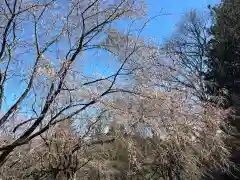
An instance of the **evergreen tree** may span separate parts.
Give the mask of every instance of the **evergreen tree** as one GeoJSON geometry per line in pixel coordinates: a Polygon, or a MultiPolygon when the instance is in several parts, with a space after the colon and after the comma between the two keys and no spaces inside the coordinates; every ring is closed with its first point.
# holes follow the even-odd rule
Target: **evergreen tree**
{"type": "MultiPolygon", "coordinates": [[[[215,98],[210,98],[216,103],[221,103],[220,105],[224,108],[229,108],[233,109],[233,113],[230,113],[227,119],[231,125],[237,129],[236,133],[234,133],[234,136],[237,140],[240,139],[239,133],[240,131],[240,117],[239,119],[240,111],[240,0],[224,0],[221,4],[216,6],[212,8],[213,24],[210,30],[211,36],[211,40],[209,41],[208,58],[207,64],[208,68],[208,71],[206,75],[206,82],[207,90],[210,96],[215,98]]],[[[240,163],[240,153],[237,149],[235,141],[234,142],[232,138],[229,142],[232,149],[232,158],[238,167],[240,163]]],[[[239,178],[240,176],[240,172],[234,174],[239,178]]]]}

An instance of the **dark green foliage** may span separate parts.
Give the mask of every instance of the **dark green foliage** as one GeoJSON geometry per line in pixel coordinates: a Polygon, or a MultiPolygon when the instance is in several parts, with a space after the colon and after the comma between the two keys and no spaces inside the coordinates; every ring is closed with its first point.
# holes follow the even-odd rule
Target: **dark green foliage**
{"type": "MultiPolygon", "coordinates": [[[[211,29],[210,28],[211,40],[209,41],[208,58],[207,64],[208,68],[208,71],[205,77],[207,90],[208,94],[213,98],[211,98],[215,103],[219,103],[224,108],[231,108],[233,111],[233,113],[229,114],[227,121],[236,128],[237,132],[233,135],[239,143],[240,121],[240,64],[240,0],[224,0],[221,4],[211,8],[213,19],[213,23],[211,29]]],[[[240,156],[239,150],[237,150],[238,145],[235,140],[231,139],[228,142],[230,147],[232,150],[232,158],[236,165],[240,165],[240,156]]],[[[239,178],[240,174],[235,172],[233,169],[234,174],[239,178]]],[[[230,177],[224,178],[225,179],[232,179],[230,177]]]]}
{"type": "Polygon", "coordinates": [[[210,31],[212,38],[209,43],[209,50],[208,55],[209,57],[207,62],[208,68],[208,72],[206,76],[208,91],[211,95],[219,97],[224,97],[225,100],[223,104],[225,108],[236,106],[236,97],[239,93],[240,77],[240,65],[239,67],[240,59],[240,0],[226,0],[221,4],[211,9],[214,20],[213,24],[210,31]]]}

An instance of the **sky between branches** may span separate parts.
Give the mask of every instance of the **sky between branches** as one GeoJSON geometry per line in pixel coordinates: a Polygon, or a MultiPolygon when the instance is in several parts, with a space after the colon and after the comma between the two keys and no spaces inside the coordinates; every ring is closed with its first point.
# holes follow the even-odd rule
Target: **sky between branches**
{"type": "MultiPolygon", "coordinates": [[[[221,0],[145,0],[148,5],[148,19],[158,14],[164,14],[158,17],[157,17],[150,21],[144,30],[141,35],[148,38],[150,37],[154,39],[158,44],[164,43],[171,35],[174,32],[176,24],[183,18],[184,13],[192,9],[196,9],[201,12],[203,11],[209,13],[206,6],[218,3],[221,0]]],[[[100,75],[108,76],[114,73],[118,69],[119,63],[113,63],[107,60],[109,57],[106,55],[101,55],[101,57],[93,57],[94,51],[93,54],[90,53],[86,55],[89,56],[87,64],[83,62],[83,69],[86,74],[90,74],[98,72],[100,75]]],[[[3,109],[4,112],[14,101],[15,97],[18,97],[21,92],[22,87],[15,83],[13,84],[8,84],[10,90],[6,94],[6,101],[7,105],[3,109]],[[19,90],[16,93],[16,88],[19,90]]],[[[122,26],[120,23],[120,28],[122,26]]]]}

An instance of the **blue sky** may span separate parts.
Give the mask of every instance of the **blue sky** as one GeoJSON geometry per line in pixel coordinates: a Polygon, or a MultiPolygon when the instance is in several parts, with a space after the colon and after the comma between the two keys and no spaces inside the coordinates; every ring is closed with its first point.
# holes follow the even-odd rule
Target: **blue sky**
{"type": "MultiPolygon", "coordinates": [[[[186,12],[192,9],[196,9],[199,11],[204,11],[208,12],[206,7],[210,4],[216,4],[221,0],[146,0],[149,7],[148,16],[151,17],[157,14],[162,13],[167,13],[170,15],[164,15],[157,18],[151,21],[145,29],[142,35],[145,37],[150,37],[154,38],[158,42],[163,43],[174,32],[175,26],[181,19],[186,12]]],[[[111,61],[111,63],[105,60],[110,58],[105,56],[101,58],[94,58],[91,53],[89,56],[90,61],[85,65],[84,70],[87,74],[91,74],[93,72],[97,72],[106,76],[113,74],[118,67],[117,63],[113,65],[111,61]]],[[[9,84],[9,90],[6,95],[7,106],[5,108],[14,102],[13,94],[17,95],[21,92],[16,93],[16,88],[19,90],[23,88],[19,87],[16,87],[16,83],[14,83],[15,85],[9,84]]]]}
{"type": "MultiPolygon", "coordinates": [[[[195,9],[200,12],[204,12],[209,13],[207,6],[215,4],[221,0],[145,0],[149,8],[148,11],[148,19],[159,14],[169,14],[167,15],[163,15],[153,19],[149,22],[147,26],[142,33],[143,37],[147,38],[151,37],[159,44],[161,44],[168,39],[174,31],[176,25],[183,17],[185,13],[192,9],[195,9]]],[[[107,61],[110,57],[105,55],[101,55],[101,57],[91,58],[89,57],[94,57],[94,52],[88,55],[89,59],[87,65],[84,66],[84,70],[87,74],[91,74],[93,72],[97,72],[105,76],[109,76],[115,72],[119,65],[119,64],[115,63],[114,65],[112,61],[107,61]],[[96,62],[96,58],[98,59],[96,62]]],[[[124,29],[124,22],[121,22],[119,27],[124,29]]],[[[142,25],[139,26],[142,27],[142,25]]]]}
{"type": "Polygon", "coordinates": [[[171,15],[166,15],[159,17],[151,22],[145,31],[144,35],[151,36],[159,39],[160,42],[165,40],[168,36],[169,37],[174,30],[175,25],[180,21],[184,14],[185,13],[192,9],[196,9],[201,12],[201,11],[205,11],[208,12],[207,10],[207,6],[215,4],[220,2],[220,0],[146,0],[146,1],[149,5],[149,16],[151,17],[161,12],[165,13],[169,13],[171,15]]]}

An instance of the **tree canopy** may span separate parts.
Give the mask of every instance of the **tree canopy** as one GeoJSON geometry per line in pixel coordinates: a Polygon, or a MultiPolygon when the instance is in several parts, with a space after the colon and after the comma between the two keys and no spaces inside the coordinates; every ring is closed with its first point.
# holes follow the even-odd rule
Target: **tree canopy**
{"type": "Polygon", "coordinates": [[[158,44],[142,34],[148,23],[164,14],[148,17],[147,1],[141,0],[31,0],[5,0],[0,2],[0,140],[0,179],[13,180],[120,180],[125,179],[130,180],[194,180],[213,178],[215,172],[227,174],[235,173],[238,164],[236,160],[238,144],[235,142],[240,128],[238,120],[239,116],[239,69],[238,56],[240,1],[225,1],[213,8],[211,17],[193,10],[186,14],[173,35],[163,44],[158,44]],[[91,67],[102,63],[110,65],[107,71],[100,64],[97,70],[91,67]]]}

